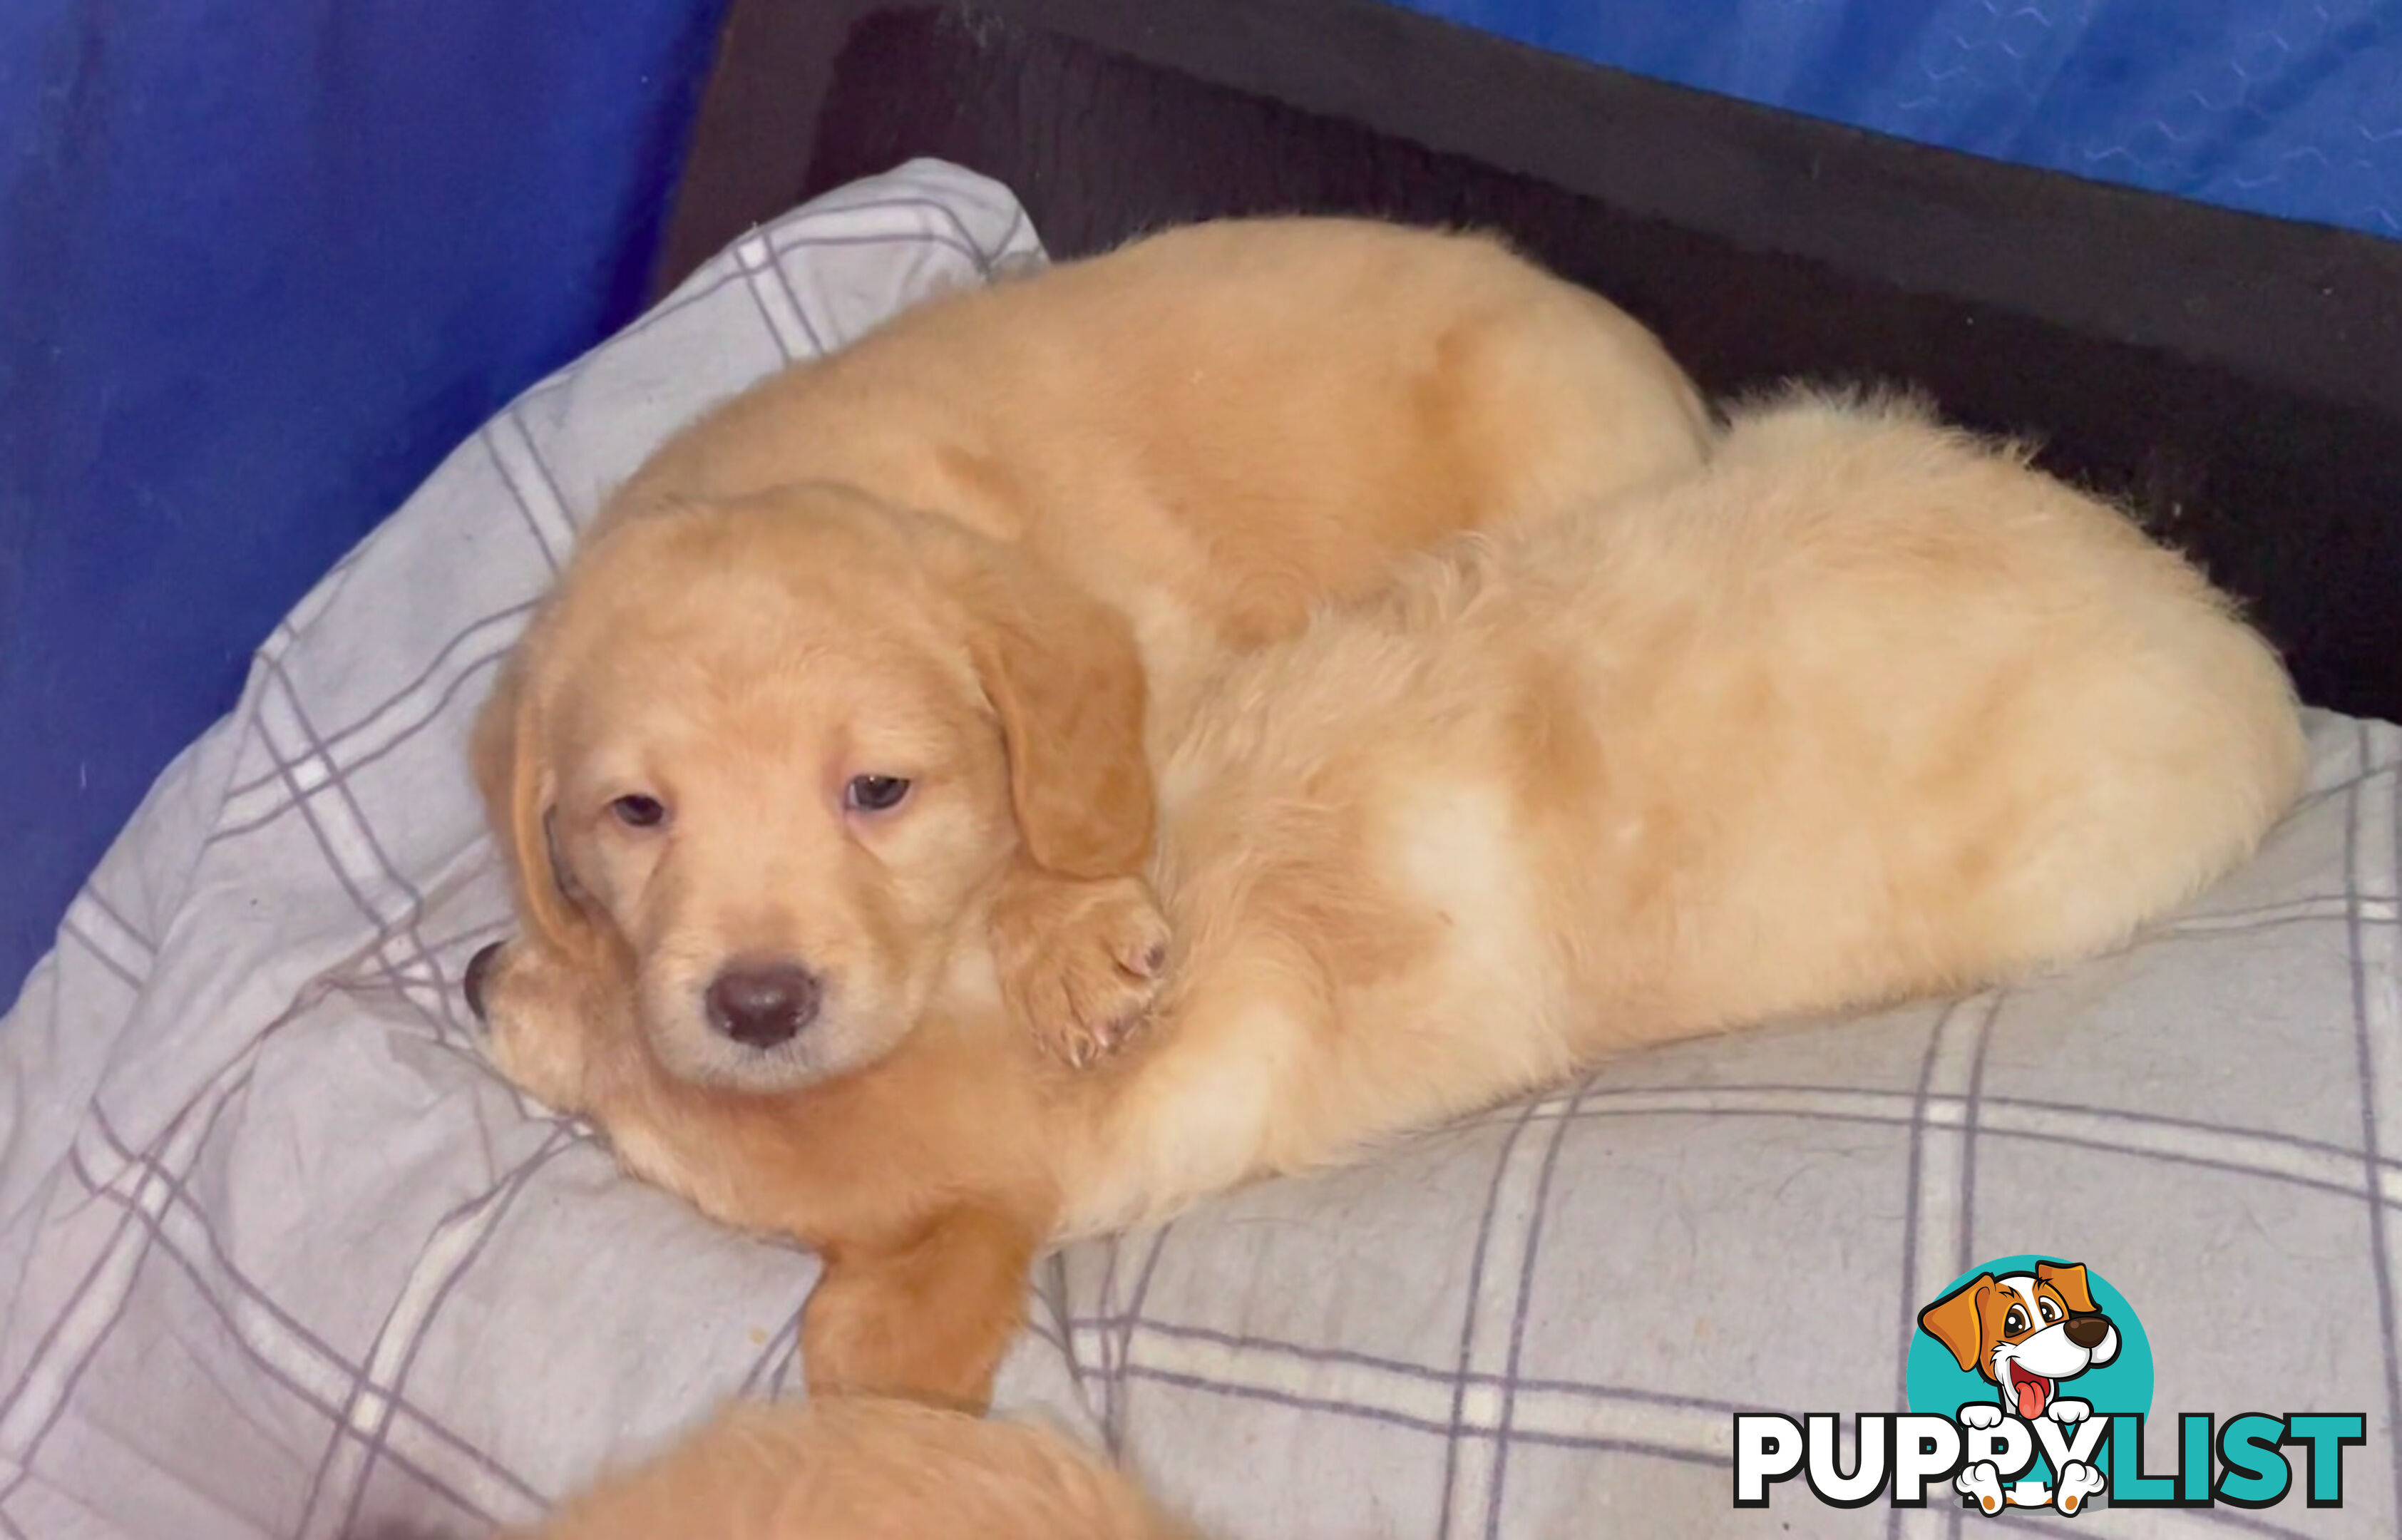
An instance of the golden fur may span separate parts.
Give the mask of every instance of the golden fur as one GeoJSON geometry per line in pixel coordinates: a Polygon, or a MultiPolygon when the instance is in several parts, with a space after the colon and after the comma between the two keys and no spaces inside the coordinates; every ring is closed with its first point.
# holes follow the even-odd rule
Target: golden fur
{"type": "MultiPolygon", "coordinates": [[[[829,1269],[803,1321],[809,1381],[980,1404],[1022,1307],[1026,1265],[1054,1240],[1159,1217],[1233,1184],[1352,1157],[1376,1142],[1556,1081],[1620,1050],[1771,1019],[1972,988],[2115,945],[2245,858],[2294,795],[2303,761],[2297,706],[2278,658],[2197,572],[2112,509],[1905,406],[1802,397],[1742,413],[1703,473],[1618,497],[1563,500],[1551,514],[1404,564],[1388,588],[1234,665],[1158,764],[1162,835],[1152,870],[1175,937],[1160,1017],[1123,1052],[1079,1075],[1008,1027],[993,958],[971,922],[926,975],[925,1009],[840,1075],[782,1063],[736,1091],[679,1077],[625,1002],[537,936],[501,954],[484,987],[497,1063],[534,1095],[599,1121],[629,1168],[730,1222],[792,1234],[823,1250],[829,1269]]],[[[916,682],[892,635],[850,642],[838,624],[819,638],[827,680],[859,670],[880,681],[845,732],[941,714],[957,682],[916,682]]],[[[645,558],[696,604],[756,578],[715,562],[706,532],[740,513],[695,511],[645,558]]],[[[1010,846],[996,747],[940,837],[976,845],[944,860],[992,866],[1010,846]]],[[[904,573],[926,531],[866,517],[858,527],[904,573]]],[[[884,613],[884,568],[860,564],[862,606],[884,613]]],[[[816,894],[834,873],[794,864],[783,880],[816,894]]]]}
{"type": "Polygon", "coordinates": [[[515,1533],[508,1540],[1198,1540],[1194,1533],[1158,1509],[1118,1470],[1063,1437],[1028,1423],[987,1420],[901,1401],[838,1397],[803,1403],[736,1402],[656,1456],[600,1478],[532,1528],[515,1533]]]}
{"type": "Polygon", "coordinates": [[[1234,655],[1300,628],[1312,604],[1368,592],[1399,555],[1576,491],[1619,488],[1699,463],[1709,426],[1699,396],[1651,335],[1610,305],[1520,260],[1493,240],[1339,218],[1232,220],[1174,229],[1099,257],[928,300],[825,359],[791,368],[717,408],[659,449],[604,506],[478,721],[473,758],[511,859],[526,928],[599,980],[637,975],[643,1018],[679,1073],[739,1084],[755,1066],[705,1022],[701,988],[728,965],[802,967],[821,982],[829,1024],[811,1063],[834,1068],[879,1049],[875,1024],[906,1024],[975,893],[1014,1017],[1052,1052],[1079,1060],[1111,1042],[1153,997],[1166,927],[1141,877],[1154,832],[1147,749],[1176,742],[1196,698],[1234,655]],[[883,821],[932,832],[859,843],[839,797],[851,776],[946,777],[942,816],[883,821]],[[607,808],[629,793],[659,802],[674,838],[630,839],[607,808]],[[700,587],[663,576],[686,556],[724,569],[700,587]],[[1007,738],[1007,769],[987,777],[981,743],[996,723],[1007,738]],[[878,522],[902,523],[915,553],[893,557],[878,522]],[[734,512],[767,501],[803,531],[734,512]],[[901,702],[928,703],[905,723],[877,714],[901,702]],[[705,530],[682,510],[718,508],[705,530]],[[1014,824],[1015,849],[985,837],[1014,824]]]}

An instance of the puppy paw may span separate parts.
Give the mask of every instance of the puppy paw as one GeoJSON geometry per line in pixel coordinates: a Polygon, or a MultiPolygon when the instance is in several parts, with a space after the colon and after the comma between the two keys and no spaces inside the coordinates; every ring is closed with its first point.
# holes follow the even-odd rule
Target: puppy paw
{"type": "Polygon", "coordinates": [[[2050,1415],[2063,1426],[2072,1426],[2091,1414],[2091,1405],[2079,1399],[2063,1397],[2055,1400],[2050,1410],[2050,1415]]]}
{"type": "Polygon", "coordinates": [[[471,1011],[482,1023],[485,1053],[495,1070],[518,1090],[555,1112],[580,1113],[586,1069],[585,1046],[573,1020],[542,1011],[520,986],[517,970],[525,965],[512,949],[496,944],[478,952],[462,981],[471,1011]]]}
{"type": "Polygon", "coordinates": [[[1015,875],[993,911],[992,938],[1002,992],[1013,1017],[1046,1053],[1078,1068],[1085,1067],[1120,1046],[1140,1024],[1164,984],[1169,929],[1147,885],[1136,877],[1078,882],[1030,873],[1015,875]]]}
{"type": "Polygon", "coordinates": [[[486,1052],[496,1071],[517,1090],[555,1112],[575,1112],[581,1078],[580,1056],[563,1051],[558,1039],[527,1029],[513,1018],[503,1015],[487,1024],[486,1052]]]}
{"type": "Polygon", "coordinates": [[[1981,1429],[1998,1426],[2003,1417],[2002,1409],[1996,1403],[1974,1402],[1959,1408],[1958,1420],[1964,1426],[1974,1429],[1981,1429]]]}
{"type": "Polygon", "coordinates": [[[2090,1497],[2102,1492],[2107,1486],[2107,1478],[2091,1464],[2072,1461],[2063,1468],[2053,1496],[2054,1506],[2064,1516],[2073,1516],[2090,1497]]]}
{"type": "Polygon", "coordinates": [[[1963,1496],[1974,1498],[1987,1515],[1998,1514],[2004,1504],[1998,1466],[1992,1461],[1983,1461],[1965,1468],[1954,1480],[1955,1490],[1963,1496]]]}

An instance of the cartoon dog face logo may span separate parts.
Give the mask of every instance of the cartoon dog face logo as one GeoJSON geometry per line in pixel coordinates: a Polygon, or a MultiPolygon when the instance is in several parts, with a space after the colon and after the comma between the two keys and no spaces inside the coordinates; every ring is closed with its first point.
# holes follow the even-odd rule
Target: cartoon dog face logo
{"type": "Polygon", "coordinates": [[[2059,1384],[2116,1357],[2120,1344],[2117,1328],[2092,1303],[2084,1265],[2038,1261],[2031,1273],[1982,1274],[1926,1307],[1919,1316],[1921,1327],[1950,1351],[1962,1369],[1974,1371],[1997,1387],[2001,1407],[2030,1422],[2046,1415],[2064,1424],[2080,1421],[2091,1409],[2087,1403],[2058,1396],[2059,1384]]]}

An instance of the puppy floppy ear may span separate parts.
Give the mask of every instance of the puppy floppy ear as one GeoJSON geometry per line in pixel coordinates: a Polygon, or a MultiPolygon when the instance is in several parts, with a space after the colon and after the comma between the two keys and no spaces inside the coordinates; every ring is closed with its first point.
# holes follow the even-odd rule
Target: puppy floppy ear
{"type": "Polygon", "coordinates": [[[2086,1268],[2081,1264],[2063,1264],[2038,1260],[2035,1269],[2038,1282],[2051,1285],[2059,1291],[2072,1313],[2087,1314],[2095,1313],[2095,1306],[2090,1292],[2086,1268]]]}
{"type": "Polygon", "coordinates": [[[535,638],[529,635],[508,655],[470,734],[470,760],[490,823],[510,866],[520,915],[534,939],[562,952],[580,952],[589,938],[590,923],[569,899],[552,844],[549,824],[554,778],[545,754],[535,694],[527,676],[535,638]]]}
{"type": "Polygon", "coordinates": [[[1038,867],[1073,879],[1094,879],[1136,873],[1150,857],[1156,808],[1144,744],[1146,682],[1131,629],[1125,619],[1029,556],[980,536],[950,541],[950,575],[969,614],[969,648],[982,688],[1000,720],[1007,752],[1013,805],[1027,851],[1038,867]]]}
{"type": "Polygon", "coordinates": [[[1926,1307],[1919,1315],[1920,1326],[1951,1352],[1961,1369],[1980,1371],[1990,1378],[1990,1366],[1983,1360],[1987,1335],[1982,1322],[1994,1312],[1998,1285],[1991,1273],[1983,1274],[1926,1307]]]}

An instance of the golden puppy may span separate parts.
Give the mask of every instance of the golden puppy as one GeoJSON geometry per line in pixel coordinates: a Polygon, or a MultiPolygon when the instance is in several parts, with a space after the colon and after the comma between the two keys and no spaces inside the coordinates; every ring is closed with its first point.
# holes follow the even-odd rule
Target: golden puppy
{"type": "MultiPolygon", "coordinates": [[[[677,1041],[539,945],[509,947],[479,981],[497,1063],[536,1096],[600,1121],[628,1167],[733,1223],[788,1232],[821,1249],[828,1267],[803,1321],[809,1381],[979,1403],[1019,1317],[1028,1263],[1051,1241],[1159,1218],[1233,1184],[1350,1157],[1374,1143],[1563,1079],[1617,1050],[1773,1019],[1969,989],[2112,946],[2245,858],[2296,791],[2304,752],[2295,699],[2276,656],[2193,569],[2110,508],[1905,406],[1802,397],[1742,413],[1701,474],[1611,500],[1590,500],[1407,563],[1389,587],[1236,665],[1161,766],[1162,841],[1152,871],[1173,924],[1170,984],[1153,1029],[1084,1075],[1056,1066],[1007,1025],[992,956],[972,922],[924,969],[917,1024],[764,1052],[739,1090],[688,1074],[677,1041]]],[[[888,873],[994,871],[1011,849],[1002,749],[966,731],[970,686],[936,646],[881,630],[855,638],[844,613],[787,617],[822,676],[875,681],[813,727],[849,743],[925,745],[926,794],[785,879],[815,892],[853,859],[888,873]]],[[[746,520],[777,524],[760,566],[848,561],[863,613],[915,610],[880,593],[943,585],[956,540],[862,512],[851,545],[830,543],[838,500],[794,491],[822,507],[807,520],[746,507],[690,511],[603,559],[635,561],[709,604],[762,609],[713,553],[746,520]]],[[[658,744],[622,695],[608,736],[559,763],[562,786],[658,744]]],[[[592,643],[630,686],[648,650],[601,617],[592,643]]]]}
{"type": "Polygon", "coordinates": [[[741,1084],[763,1047],[904,1028],[963,916],[960,896],[1001,873],[977,921],[990,928],[1013,1014],[1052,1051],[1079,1061],[1108,1046],[1155,993],[1166,928],[1142,878],[1155,812],[1143,746],[1176,742],[1196,694],[1232,655],[1299,629],[1311,604],[1366,592],[1399,556],[1525,506],[1691,469],[1704,454],[1708,419],[1697,393],[1647,330],[1601,299],[1528,266],[1491,240],[1353,220],[1292,218],[1194,225],[1039,275],[928,300],[828,358],[792,368],[722,406],[666,444],[610,499],[482,713],[473,750],[479,780],[511,856],[527,931],[607,988],[640,988],[640,1008],[687,1075],[741,1084]],[[1016,848],[950,840],[977,868],[901,882],[851,834],[897,820],[884,799],[918,798],[963,723],[876,726],[945,681],[1008,732],[1016,848]],[[757,518],[732,525],[706,552],[723,577],[698,587],[626,553],[655,517],[802,484],[842,485],[862,495],[784,501],[789,518],[839,510],[823,551],[803,561],[757,518]],[[916,587],[876,567],[877,538],[843,532],[872,505],[910,527],[931,518],[981,539],[916,587]],[[588,643],[599,613],[640,642],[588,643]]]}
{"type": "Polygon", "coordinates": [[[804,1403],[737,1402],[664,1452],[633,1467],[607,1475],[513,1540],[1198,1540],[1194,1532],[1159,1511],[1127,1478],[1096,1455],[1044,1429],[889,1400],[838,1397],[804,1403]]]}

